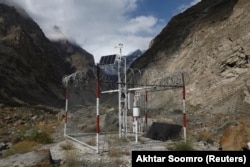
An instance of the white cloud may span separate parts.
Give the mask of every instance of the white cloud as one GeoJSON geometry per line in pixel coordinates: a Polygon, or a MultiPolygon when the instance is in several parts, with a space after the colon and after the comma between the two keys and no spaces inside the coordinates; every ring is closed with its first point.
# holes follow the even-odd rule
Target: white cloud
{"type": "Polygon", "coordinates": [[[147,49],[149,41],[160,32],[163,25],[160,26],[161,22],[156,18],[152,16],[141,16],[129,17],[128,13],[137,9],[137,0],[55,0],[43,0],[39,1],[35,0],[9,0],[9,2],[15,2],[24,8],[39,25],[45,33],[47,37],[54,39],[55,38],[67,38],[72,39],[86,50],[95,56],[95,61],[99,61],[100,57],[103,55],[119,53],[118,49],[114,49],[114,45],[121,43],[124,44],[123,52],[126,54],[137,49],[147,49]]]}
{"type": "Polygon", "coordinates": [[[144,16],[140,16],[135,18],[130,19],[127,25],[124,25],[126,26],[122,28],[122,32],[126,33],[139,34],[144,32],[151,33],[154,31],[153,29],[155,25],[156,25],[158,20],[154,17],[150,16],[148,17],[144,16]]]}
{"type": "Polygon", "coordinates": [[[184,4],[178,7],[177,9],[177,13],[179,13],[183,12],[190,7],[200,2],[202,0],[194,0],[188,4],[184,4]]]}

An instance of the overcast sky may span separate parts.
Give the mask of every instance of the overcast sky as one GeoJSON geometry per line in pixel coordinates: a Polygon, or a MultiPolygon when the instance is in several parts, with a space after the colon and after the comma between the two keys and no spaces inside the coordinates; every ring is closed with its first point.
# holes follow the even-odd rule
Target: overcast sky
{"type": "Polygon", "coordinates": [[[37,22],[47,37],[53,39],[67,38],[75,42],[88,52],[94,55],[96,63],[98,62],[101,56],[119,53],[119,49],[115,48],[119,43],[123,43],[123,54],[127,54],[137,49],[146,50],[150,41],[165,27],[170,19],[175,15],[183,11],[189,7],[199,2],[201,0],[4,0],[7,2],[13,2],[18,4],[25,9],[30,16],[37,22]]]}

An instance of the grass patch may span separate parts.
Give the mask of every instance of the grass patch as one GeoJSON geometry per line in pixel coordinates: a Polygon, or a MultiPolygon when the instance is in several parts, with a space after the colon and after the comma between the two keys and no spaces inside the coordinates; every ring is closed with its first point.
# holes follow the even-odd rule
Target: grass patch
{"type": "Polygon", "coordinates": [[[43,124],[39,124],[35,126],[37,127],[34,128],[39,129],[45,131],[48,133],[54,133],[56,128],[60,125],[60,122],[58,121],[56,122],[51,122],[43,124]]]}
{"type": "Polygon", "coordinates": [[[30,141],[26,140],[24,141],[20,141],[22,142],[17,143],[14,145],[9,149],[4,151],[3,154],[4,157],[9,156],[15,154],[22,153],[26,153],[32,151],[36,148],[37,145],[38,147],[38,143],[34,141],[30,141]]]}
{"type": "Polygon", "coordinates": [[[25,140],[34,141],[38,143],[45,144],[52,143],[53,141],[53,140],[50,134],[47,132],[43,130],[37,129],[31,129],[27,130],[23,130],[18,133],[14,138],[13,136],[12,143],[17,143],[25,140]]]}
{"type": "Polygon", "coordinates": [[[112,144],[117,143],[122,144],[130,142],[129,141],[127,138],[123,137],[119,138],[119,136],[113,135],[111,135],[110,137],[109,135],[108,142],[112,144]]]}
{"type": "Polygon", "coordinates": [[[74,167],[87,166],[87,161],[83,159],[82,158],[79,152],[75,150],[69,150],[71,151],[66,151],[65,154],[65,165],[64,163],[63,167],[74,167]]]}
{"type": "Polygon", "coordinates": [[[193,151],[194,149],[194,148],[191,142],[180,141],[180,142],[175,143],[175,147],[174,150],[177,151],[193,151]]]}
{"type": "Polygon", "coordinates": [[[35,141],[39,143],[45,144],[52,143],[53,141],[53,140],[50,135],[50,134],[42,130],[41,130],[33,129],[35,130],[27,131],[24,137],[29,140],[31,140],[35,141]]]}
{"type": "Polygon", "coordinates": [[[60,144],[60,148],[63,150],[72,150],[73,148],[73,144],[67,141],[65,142],[60,144]]]}

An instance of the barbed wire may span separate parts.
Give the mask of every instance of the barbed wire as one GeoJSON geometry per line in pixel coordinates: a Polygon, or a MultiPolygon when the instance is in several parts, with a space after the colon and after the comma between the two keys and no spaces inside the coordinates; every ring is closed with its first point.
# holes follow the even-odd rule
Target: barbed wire
{"type": "Polygon", "coordinates": [[[62,82],[65,87],[69,87],[74,86],[76,87],[80,85],[88,85],[90,83],[94,83],[96,79],[96,78],[95,74],[96,76],[95,70],[90,68],[91,69],[85,69],[81,71],[78,71],[69,75],[63,77],[62,82]]]}
{"type": "MultiPolygon", "coordinates": [[[[134,69],[130,68],[127,70],[126,81],[125,83],[125,77],[121,78],[121,83],[118,83],[118,76],[116,75],[107,75],[104,71],[100,70],[99,78],[101,86],[101,90],[105,91],[106,90],[113,90],[118,89],[118,84],[124,84],[126,83],[128,88],[136,87],[149,86],[156,87],[154,88],[161,89],[167,89],[171,88],[182,87],[184,83],[185,84],[189,84],[190,78],[188,72],[182,71],[170,73],[163,70],[158,70],[138,69],[134,69]]],[[[95,68],[92,68],[88,69],[84,69],[86,70],[76,72],[67,76],[63,77],[62,82],[65,87],[70,87],[87,86],[94,89],[95,87],[95,83],[97,79],[96,69],[95,68]]]]}

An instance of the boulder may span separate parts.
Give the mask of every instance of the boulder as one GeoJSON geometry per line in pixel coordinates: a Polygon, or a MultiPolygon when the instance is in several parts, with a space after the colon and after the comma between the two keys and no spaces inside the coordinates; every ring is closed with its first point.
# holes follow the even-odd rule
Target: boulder
{"type": "Polygon", "coordinates": [[[220,146],[222,150],[242,150],[245,148],[247,148],[247,143],[250,142],[250,133],[249,120],[244,120],[246,121],[242,121],[239,125],[235,126],[233,125],[229,125],[225,130],[221,138],[220,139],[220,146]]]}
{"type": "Polygon", "coordinates": [[[25,167],[51,167],[53,166],[53,162],[50,151],[49,149],[41,149],[43,150],[38,150],[30,152],[23,154],[17,154],[7,157],[3,159],[0,159],[0,167],[8,167],[12,166],[25,167]]]}

